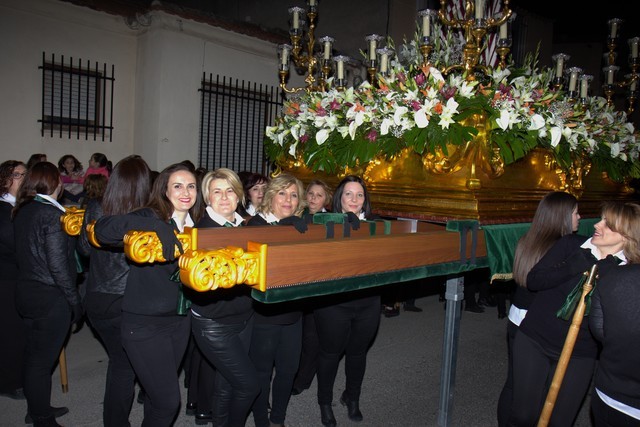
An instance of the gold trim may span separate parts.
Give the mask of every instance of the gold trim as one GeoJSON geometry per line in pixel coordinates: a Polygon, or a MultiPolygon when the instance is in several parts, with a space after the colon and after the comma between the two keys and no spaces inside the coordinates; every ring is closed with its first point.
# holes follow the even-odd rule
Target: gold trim
{"type": "Polygon", "coordinates": [[[63,230],[70,236],[79,236],[82,225],[85,211],[85,209],[74,207],[65,207],[66,210],[64,214],[62,214],[60,218],[63,230]]]}

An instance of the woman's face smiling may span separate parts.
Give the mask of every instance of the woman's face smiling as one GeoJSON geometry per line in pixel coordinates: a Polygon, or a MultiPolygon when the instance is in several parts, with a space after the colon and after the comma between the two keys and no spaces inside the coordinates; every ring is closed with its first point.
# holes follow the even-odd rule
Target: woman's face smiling
{"type": "Polygon", "coordinates": [[[235,218],[235,212],[238,205],[239,198],[227,180],[223,179],[213,179],[208,186],[209,194],[208,203],[215,212],[231,222],[233,222],[235,218]]]}
{"type": "Polygon", "coordinates": [[[292,216],[298,208],[299,201],[299,197],[296,184],[292,184],[284,190],[280,190],[274,197],[272,204],[272,213],[278,220],[292,216]]]}
{"type": "Polygon", "coordinates": [[[361,213],[365,200],[364,189],[360,183],[356,182],[349,182],[345,184],[341,198],[342,209],[344,213],[351,212],[357,215],[361,213]]]}
{"type": "Polygon", "coordinates": [[[167,198],[172,204],[175,211],[184,213],[189,211],[196,201],[197,193],[197,185],[195,176],[188,171],[180,170],[171,174],[168,181],[168,187],[166,193],[167,198]]]}
{"type": "Polygon", "coordinates": [[[620,233],[613,231],[607,226],[606,219],[603,217],[599,222],[594,225],[595,229],[591,241],[600,251],[603,258],[609,255],[615,254],[623,249],[625,238],[620,233]]]}

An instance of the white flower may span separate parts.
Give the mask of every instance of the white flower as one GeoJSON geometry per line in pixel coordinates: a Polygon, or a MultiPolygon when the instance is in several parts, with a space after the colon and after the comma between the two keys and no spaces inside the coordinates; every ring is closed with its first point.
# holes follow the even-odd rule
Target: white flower
{"type": "Polygon", "coordinates": [[[298,143],[297,141],[289,147],[288,154],[293,157],[295,157],[297,145],[298,143]]]}
{"type": "Polygon", "coordinates": [[[390,126],[394,124],[394,121],[388,118],[384,118],[381,123],[380,127],[381,133],[381,135],[387,135],[389,132],[390,126]]]}
{"type": "Polygon", "coordinates": [[[408,108],[403,106],[399,106],[396,110],[394,114],[394,122],[396,125],[400,125],[402,120],[402,116],[406,114],[408,112],[408,108]]]}
{"type": "Polygon", "coordinates": [[[414,120],[418,128],[424,128],[428,126],[429,122],[429,120],[426,114],[425,108],[421,108],[421,109],[415,112],[414,115],[414,120]]]}
{"type": "Polygon", "coordinates": [[[538,130],[545,126],[545,121],[543,117],[539,114],[535,114],[531,116],[530,126],[529,124],[528,130],[538,130]]]}
{"type": "Polygon", "coordinates": [[[551,133],[551,143],[552,147],[556,147],[559,143],[561,139],[562,135],[562,129],[559,127],[556,126],[552,127],[550,131],[551,133]]]}
{"type": "Polygon", "coordinates": [[[320,129],[316,134],[315,138],[318,145],[321,145],[328,139],[329,135],[329,131],[326,129],[320,129]]]}

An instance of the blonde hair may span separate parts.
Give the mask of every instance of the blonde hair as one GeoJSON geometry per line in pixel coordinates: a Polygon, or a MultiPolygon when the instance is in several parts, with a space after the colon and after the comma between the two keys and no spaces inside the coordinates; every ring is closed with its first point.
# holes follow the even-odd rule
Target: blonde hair
{"type": "Polygon", "coordinates": [[[625,239],[623,246],[623,251],[628,263],[640,263],[640,205],[630,202],[604,202],[602,210],[602,217],[609,229],[622,235],[625,239]]]}
{"type": "Polygon", "coordinates": [[[306,206],[306,201],[304,198],[304,188],[303,184],[299,179],[292,175],[283,173],[270,180],[266,188],[263,200],[261,204],[257,209],[258,212],[266,214],[272,212],[273,206],[273,200],[278,193],[278,192],[288,188],[292,185],[296,185],[296,189],[298,194],[298,200],[299,200],[297,208],[294,213],[295,216],[300,216],[306,206]]]}
{"type": "Polygon", "coordinates": [[[217,168],[219,169],[206,173],[202,181],[202,192],[204,200],[207,205],[209,204],[209,192],[210,194],[209,186],[212,181],[218,179],[225,180],[231,187],[239,199],[239,205],[244,205],[245,197],[244,190],[240,179],[236,173],[232,170],[227,168],[217,168]]]}

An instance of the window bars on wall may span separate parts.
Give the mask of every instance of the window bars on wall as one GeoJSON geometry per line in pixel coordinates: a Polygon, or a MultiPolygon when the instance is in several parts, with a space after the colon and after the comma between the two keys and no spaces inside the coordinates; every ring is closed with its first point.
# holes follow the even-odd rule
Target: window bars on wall
{"type": "Polygon", "coordinates": [[[211,74],[203,73],[201,89],[200,137],[199,150],[199,166],[211,170],[221,167],[227,167],[237,172],[248,171],[268,174],[270,164],[265,160],[263,143],[265,128],[275,122],[275,118],[282,106],[277,87],[235,80],[217,75],[214,82],[211,74]]]}
{"type": "Polygon", "coordinates": [[[57,62],[55,54],[51,55],[50,61],[46,61],[46,55],[43,51],[42,64],[39,68],[42,72],[42,112],[40,121],[42,137],[48,131],[50,137],[54,136],[80,139],[82,135],[86,141],[90,138],[97,139],[112,141],[113,117],[114,64],[110,68],[110,76],[107,72],[107,63],[100,66],[97,61],[93,67],[88,59],[85,63],[79,58],[75,64],[72,56],[66,64],[64,54],[57,62]]]}

